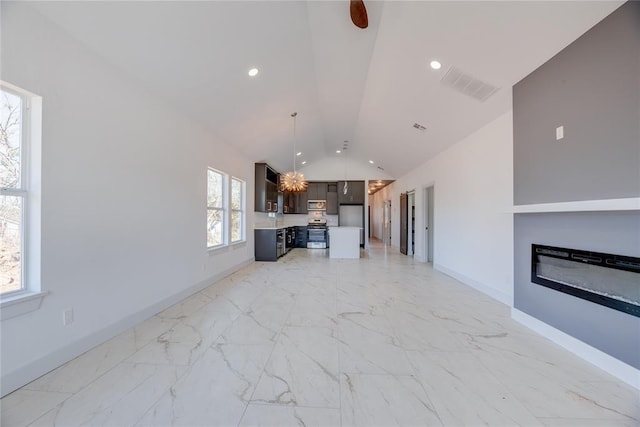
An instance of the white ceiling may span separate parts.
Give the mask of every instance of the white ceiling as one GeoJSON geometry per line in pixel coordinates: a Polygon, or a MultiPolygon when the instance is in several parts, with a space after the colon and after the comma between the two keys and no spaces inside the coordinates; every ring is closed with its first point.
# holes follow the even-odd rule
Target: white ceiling
{"type": "Polygon", "coordinates": [[[371,158],[392,177],[399,177],[511,108],[511,87],[623,3],[618,1],[560,1],[382,2],[365,0],[369,17],[369,28],[361,31],[350,22],[348,1],[170,2],[46,2],[29,4],[156,96],[164,99],[206,126],[222,140],[242,150],[254,161],[265,160],[280,170],[292,168],[293,132],[292,112],[297,110],[297,145],[304,154],[297,159],[310,164],[326,157],[336,157],[335,150],[350,140],[349,158],[366,162],[371,158]],[[502,89],[482,103],[443,86],[439,81],[452,65],[502,89]],[[443,63],[443,69],[434,72],[427,65],[435,57],[443,63]],[[249,78],[246,71],[255,66],[261,70],[257,78],[249,78]],[[426,132],[413,129],[414,122],[427,126],[426,132]]]}

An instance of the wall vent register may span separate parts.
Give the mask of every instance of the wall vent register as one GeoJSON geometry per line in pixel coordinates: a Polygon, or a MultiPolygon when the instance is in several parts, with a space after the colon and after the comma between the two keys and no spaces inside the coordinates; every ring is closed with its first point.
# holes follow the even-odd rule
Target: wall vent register
{"type": "Polygon", "coordinates": [[[640,317],[640,258],[610,254],[532,244],[531,278],[532,282],[552,289],[639,317],[640,317]]]}

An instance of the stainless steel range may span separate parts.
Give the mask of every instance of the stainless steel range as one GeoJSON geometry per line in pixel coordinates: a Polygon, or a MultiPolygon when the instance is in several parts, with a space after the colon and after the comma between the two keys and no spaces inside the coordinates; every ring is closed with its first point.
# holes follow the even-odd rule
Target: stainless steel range
{"type": "Polygon", "coordinates": [[[308,220],[307,231],[308,234],[307,239],[307,248],[314,249],[327,249],[327,220],[323,218],[311,218],[308,220]]]}

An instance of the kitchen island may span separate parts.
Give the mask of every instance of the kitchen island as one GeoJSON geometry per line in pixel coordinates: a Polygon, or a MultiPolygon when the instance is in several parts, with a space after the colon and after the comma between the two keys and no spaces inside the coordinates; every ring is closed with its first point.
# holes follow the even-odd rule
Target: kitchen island
{"type": "Polygon", "coordinates": [[[361,227],[356,227],[343,226],[339,227],[329,227],[329,242],[330,240],[329,254],[330,258],[346,258],[355,259],[360,258],[360,241],[361,227]]]}

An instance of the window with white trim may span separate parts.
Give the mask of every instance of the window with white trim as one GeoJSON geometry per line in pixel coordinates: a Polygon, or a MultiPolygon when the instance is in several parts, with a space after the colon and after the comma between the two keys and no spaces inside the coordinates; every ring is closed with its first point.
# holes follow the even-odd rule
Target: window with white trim
{"type": "Polygon", "coordinates": [[[225,245],[227,243],[226,234],[227,209],[226,196],[226,174],[209,167],[208,171],[207,190],[207,248],[213,248],[225,245]]]}
{"type": "Polygon", "coordinates": [[[20,93],[2,85],[0,89],[0,242],[0,294],[4,296],[19,293],[26,289],[27,277],[26,267],[27,235],[26,212],[28,208],[28,111],[28,98],[20,93]]]}
{"type": "Polygon", "coordinates": [[[41,97],[0,80],[0,321],[24,314],[39,308],[44,297],[48,292],[41,290],[41,271],[40,266],[41,250],[41,145],[42,101],[41,97]]]}
{"type": "Polygon", "coordinates": [[[245,182],[232,176],[231,183],[231,240],[231,244],[245,240],[244,233],[245,229],[244,225],[245,221],[245,182]]]}

